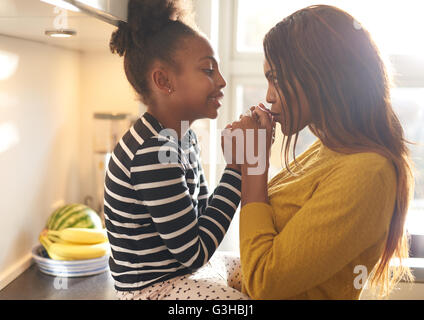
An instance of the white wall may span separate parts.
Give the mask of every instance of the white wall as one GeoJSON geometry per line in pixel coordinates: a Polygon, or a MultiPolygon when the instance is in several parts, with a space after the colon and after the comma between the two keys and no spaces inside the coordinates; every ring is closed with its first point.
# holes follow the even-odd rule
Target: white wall
{"type": "Polygon", "coordinates": [[[85,53],[63,49],[29,41],[0,36],[0,201],[0,209],[2,220],[0,227],[0,290],[30,265],[31,259],[30,251],[38,242],[38,236],[52,210],[65,203],[77,202],[82,203],[87,195],[95,196],[93,165],[93,112],[130,113],[136,115],[143,111],[124,74],[122,58],[107,51],[85,53]],[[11,66],[17,58],[18,63],[15,71],[8,78],[4,70],[11,66]]]}
{"type": "MultiPolygon", "coordinates": [[[[94,168],[96,164],[93,157],[94,123],[93,116],[95,112],[106,113],[128,113],[137,115],[145,110],[136,99],[136,96],[125,75],[123,64],[123,58],[113,54],[106,50],[103,52],[85,52],[81,54],[80,67],[80,76],[81,94],[80,98],[81,112],[80,116],[81,126],[81,144],[80,149],[82,156],[80,164],[81,168],[80,175],[85,178],[80,189],[82,199],[89,195],[95,199],[96,194],[96,190],[94,168]]],[[[97,210],[98,202],[92,206],[97,210]]]]}
{"type": "Polygon", "coordinates": [[[80,157],[79,146],[79,53],[37,43],[0,36],[0,68],[1,72],[0,85],[0,208],[2,222],[0,226],[0,289],[16,276],[21,271],[29,265],[31,248],[38,243],[38,236],[53,208],[61,202],[73,202],[79,200],[79,175],[78,170],[80,157]],[[9,74],[4,73],[5,68],[11,68],[9,74]],[[16,68],[12,67],[16,61],[16,68]]]}

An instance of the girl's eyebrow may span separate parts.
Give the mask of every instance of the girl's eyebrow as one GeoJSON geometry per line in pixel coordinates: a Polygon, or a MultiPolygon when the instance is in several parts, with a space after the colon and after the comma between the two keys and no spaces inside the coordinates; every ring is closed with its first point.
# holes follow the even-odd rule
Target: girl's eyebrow
{"type": "Polygon", "coordinates": [[[212,60],[213,63],[218,64],[218,61],[212,56],[206,56],[199,59],[199,61],[201,61],[207,59],[212,60]]]}

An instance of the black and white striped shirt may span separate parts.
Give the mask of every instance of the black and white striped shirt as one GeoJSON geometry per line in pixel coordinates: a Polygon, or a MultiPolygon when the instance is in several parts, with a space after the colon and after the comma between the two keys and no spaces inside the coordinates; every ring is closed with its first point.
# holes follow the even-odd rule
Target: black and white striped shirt
{"type": "Polygon", "coordinates": [[[241,177],[239,172],[226,168],[215,191],[209,196],[199,156],[199,148],[197,138],[193,130],[189,129],[182,140],[167,134],[164,127],[148,112],[138,119],[118,143],[111,156],[106,174],[104,200],[105,223],[111,248],[111,256],[109,262],[111,273],[115,281],[115,288],[120,291],[139,290],[159,281],[190,273],[204,265],[211,257],[221,242],[228,228],[240,201],[241,177]]]}

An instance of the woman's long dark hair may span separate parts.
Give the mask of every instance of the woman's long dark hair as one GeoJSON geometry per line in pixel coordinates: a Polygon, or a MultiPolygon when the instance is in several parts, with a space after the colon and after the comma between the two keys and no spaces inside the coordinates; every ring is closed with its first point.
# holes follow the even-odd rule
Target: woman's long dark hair
{"type": "MultiPolygon", "coordinates": [[[[402,260],[408,257],[408,237],[404,227],[410,201],[413,195],[413,187],[412,164],[401,124],[392,107],[390,95],[391,80],[380,53],[370,35],[352,16],[336,7],[323,5],[313,5],[297,11],[280,22],[268,32],[264,39],[265,58],[277,76],[278,87],[285,99],[280,98],[283,107],[283,118],[290,133],[283,141],[285,166],[290,171],[288,162],[291,137],[295,134],[293,154],[295,164],[295,148],[299,131],[299,123],[293,123],[293,112],[289,106],[298,105],[299,95],[295,85],[291,85],[294,95],[289,94],[290,85],[298,81],[310,105],[311,121],[309,128],[328,148],[341,153],[376,152],[390,160],[395,168],[397,179],[396,201],[388,236],[383,253],[370,278],[372,288],[380,287],[379,296],[387,295],[396,283],[402,278],[409,280],[413,278],[408,267],[402,264],[402,260]],[[391,258],[400,258],[400,266],[390,266],[391,258]],[[284,114],[286,109],[290,114],[284,114]]],[[[301,114],[299,106],[297,112],[301,114]]]]}

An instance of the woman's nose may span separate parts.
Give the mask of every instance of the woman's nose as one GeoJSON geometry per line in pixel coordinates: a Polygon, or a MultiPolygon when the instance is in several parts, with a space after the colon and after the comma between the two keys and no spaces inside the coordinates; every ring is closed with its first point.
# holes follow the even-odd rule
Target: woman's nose
{"type": "Polygon", "coordinates": [[[269,88],[268,88],[266,96],[266,102],[270,104],[274,104],[276,101],[274,92],[269,88]]]}

